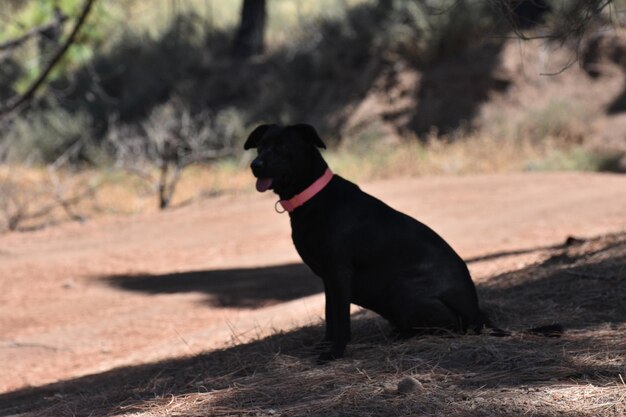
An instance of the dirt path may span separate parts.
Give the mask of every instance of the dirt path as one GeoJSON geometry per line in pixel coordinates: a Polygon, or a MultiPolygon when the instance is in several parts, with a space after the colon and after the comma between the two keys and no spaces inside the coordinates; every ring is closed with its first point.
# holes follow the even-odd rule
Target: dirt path
{"type": "MultiPolygon", "coordinates": [[[[291,243],[287,216],[273,212],[274,196],[252,194],[219,198],[168,212],[130,218],[108,218],[83,224],[69,224],[37,232],[0,235],[0,363],[5,364],[0,375],[0,392],[62,380],[119,366],[197,353],[211,348],[319,320],[323,307],[319,284],[301,265],[291,243]]],[[[439,232],[466,258],[562,243],[568,235],[587,237],[626,229],[626,176],[572,173],[447,177],[381,181],[362,186],[365,190],[426,223],[439,232]]],[[[500,270],[506,270],[532,260],[533,252],[517,256],[508,256],[491,263],[473,263],[470,267],[477,282],[500,270]]]]}

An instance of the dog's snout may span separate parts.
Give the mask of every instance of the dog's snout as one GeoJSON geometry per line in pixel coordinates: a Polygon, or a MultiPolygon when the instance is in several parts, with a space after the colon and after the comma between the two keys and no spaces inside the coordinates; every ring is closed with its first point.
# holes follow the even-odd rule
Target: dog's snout
{"type": "Polygon", "coordinates": [[[262,169],[263,169],[264,165],[264,162],[260,159],[256,158],[258,159],[253,160],[251,164],[251,168],[253,172],[257,172],[262,169]]]}

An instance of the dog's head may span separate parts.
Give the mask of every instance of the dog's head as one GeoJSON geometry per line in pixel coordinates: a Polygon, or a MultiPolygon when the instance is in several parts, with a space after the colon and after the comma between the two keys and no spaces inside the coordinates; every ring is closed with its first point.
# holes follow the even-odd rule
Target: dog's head
{"type": "Polygon", "coordinates": [[[244,145],[245,150],[256,148],[258,154],[251,164],[252,172],[257,179],[256,188],[260,193],[272,188],[282,199],[292,197],[302,191],[323,174],[327,166],[317,148],[327,148],[312,126],[305,124],[299,124],[287,126],[269,125],[257,126],[250,135],[244,145]]]}

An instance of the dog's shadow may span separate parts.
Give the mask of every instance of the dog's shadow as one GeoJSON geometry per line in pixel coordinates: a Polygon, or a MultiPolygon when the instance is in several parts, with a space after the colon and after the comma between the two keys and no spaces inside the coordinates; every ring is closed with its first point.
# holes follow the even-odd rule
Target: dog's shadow
{"type": "Polygon", "coordinates": [[[144,274],[134,275],[122,275],[103,278],[111,286],[125,290],[142,292],[150,294],[164,294],[186,292],[198,292],[208,294],[207,301],[211,307],[259,308],[300,298],[324,291],[322,281],[317,277],[303,264],[293,264],[253,268],[244,268],[217,270],[195,271],[157,275],[144,274]]]}
{"type": "MultiPolygon", "coordinates": [[[[554,307],[568,305],[586,306],[591,303],[595,310],[614,309],[615,304],[605,302],[607,289],[599,296],[601,300],[591,298],[589,294],[612,285],[617,286],[617,273],[603,278],[613,284],[597,282],[594,276],[586,276],[588,268],[597,268],[604,271],[611,269],[611,265],[622,264],[626,261],[616,262],[613,258],[608,266],[602,259],[595,264],[589,262],[593,255],[567,255],[571,245],[580,245],[583,241],[567,242],[561,245],[543,246],[522,250],[500,252],[465,260],[469,263],[494,260],[498,258],[535,252],[552,251],[553,255],[540,264],[534,264],[522,269],[494,276],[489,282],[476,286],[482,304],[499,325],[510,326],[519,318],[529,326],[547,324],[548,321],[576,327],[574,316],[582,320],[580,308],[570,311],[554,307]],[[521,293],[527,293],[523,307],[518,305],[523,317],[512,318],[511,301],[521,293]],[[569,292],[570,285],[583,279],[585,291],[569,292]],[[540,306],[544,305],[547,317],[542,315],[540,306]],[[586,260],[588,264],[576,265],[586,260]]],[[[281,265],[262,267],[180,272],[157,275],[145,274],[109,276],[101,278],[106,284],[122,290],[152,294],[166,294],[199,292],[207,295],[206,301],[210,307],[259,308],[281,303],[323,292],[322,280],[315,275],[302,262],[281,265]]],[[[618,238],[616,242],[607,242],[599,252],[623,244],[618,238]]]]}

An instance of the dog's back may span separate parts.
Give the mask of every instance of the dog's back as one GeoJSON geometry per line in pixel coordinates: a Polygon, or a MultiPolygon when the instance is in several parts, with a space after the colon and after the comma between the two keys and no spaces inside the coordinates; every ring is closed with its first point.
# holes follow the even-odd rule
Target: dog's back
{"type": "Polygon", "coordinates": [[[478,307],[476,292],[465,263],[441,237],[425,225],[410,217],[393,209],[381,201],[361,191],[359,187],[336,174],[326,188],[313,200],[293,213],[291,217],[292,235],[296,248],[303,259],[319,275],[324,276],[340,262],[355,271],[352,281],[352,302],[377,312],[405,332],[416,328],[439,327],[465,331],[468,326],[482,326],[482,322],[478,307]],[[438,320],[437,315],[444,320],[438,320]]]}

